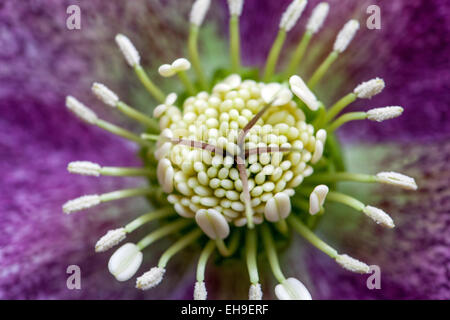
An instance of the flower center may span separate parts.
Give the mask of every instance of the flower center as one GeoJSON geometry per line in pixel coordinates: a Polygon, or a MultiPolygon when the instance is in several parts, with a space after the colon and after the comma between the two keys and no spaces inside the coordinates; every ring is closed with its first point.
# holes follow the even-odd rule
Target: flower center
{"type": "Polygon", "coordinates": [[[278,105],[272,106],[250,127],[241,146],[239,146],[239,136],[253,119],[267,104],[265,95],[270,94],[272,89],[281,86],[276,83],[267,84],[249,80],[242,81],[238,75],[232,75],[216,85],[211,93],[201,92],[186,99],[182,111],[173,106],[167,106],[159,121],[162,133],[155,155],[159,162],[158,179],[164,191],[170,193],[168,200],[175,205],[175,210],[184,217],[194,217],[196,212],[202,209],[214,209],[236,226],[243,226],[247,224],[245,212],[245,192],[237,164],[239,159],[244,159],[254,223],[259,224],[265,220],[265,210],[267,219],[271,221],[268,205],[271,199],[277,199],[280,192],[290,196],[294,194],[293,188],[297,187],[305,177],[312,173],[312,169],[308,164],[311,160],[315,147],[314,126],[305,122],[305,115],[293,100],[291,96],[279,101],[278,105]],[[295,152],[268,151],[282,150],[294,148],[295,152]]]}

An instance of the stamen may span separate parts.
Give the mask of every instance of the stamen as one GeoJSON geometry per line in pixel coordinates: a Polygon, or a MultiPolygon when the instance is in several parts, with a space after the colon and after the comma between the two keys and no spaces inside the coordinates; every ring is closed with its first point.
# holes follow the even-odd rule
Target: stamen
{"type": "Polygon", "coordinates": [[[336,258],[336,262],[346,269],[353,272],[358,273],[364,274],[369,273],[370,269],[370,267],[366,264],[345,254],[341,254],[336,258]]]}
{"type": "Polygon", "coordinates": [[[319,107],[321,103],[318,100],[314,94],[308,87],[300,77],[296,75],[293,75],[289,80],[290,86],[293,93],[308,106],[308,108],[314,111],[318,110],[319,107]]]}
{"type": "Polygon", "coordinates": [[[145,125],[154,130],[159,131],[158,125],[156,121],[148,117],[144,114],[132,108],[122,101],[120,101],[118,96],[112,91],[104,85],[100,83],[93,83],[92,88],[93,93],[103,102],[107,105],[118,108],[123,114],[145,125]]]}
{"type": "Polygon", "coordinates": [[[115,107],[119,100],[119,97],[112,91],[104,85],[103,84],[94,82],[92,86],[92,90],[95,95],[104,103],[110,106],[115,107]]]}
{"type": "Polygon", "coordinates": [[[313,191],[311,193],[309,199],[309,214],[314,215],[321,211],[327,195],[329,190],[327,186],[322,184],[315,187],[313,191]]]}
{"type": "Polygon", "coordinates": [[[318,31],[322,26],[328,14],[329,10],[329,4],[325,2],[321,2],[315,7],[313,11],[306,27],[306,29],[312,33],[313,34],[317,33],[318,31]]]}
{"type": "Polygon", "coordinates": [[[362,212],[377,223],[384,227],[392,228],[395,226],[390,216],[380,209],[373,207],[364,205],[363,203],[356,199],[348,195],[337,192],[330,192],[328,196],[329,200],[337,202],[342,203],[351,207],[358,211],[362,212]]]}
{"type": "Polygon", "coordinates": [[[125,228],[117,228],[119,229],[110,230],[101,238],[98,240],[95,246],[95,252],[102,252],[106,251],[115,246],[121,242],[126,238],[126,232],[125,228]]]}
{"type": "Polygon", "coordinates": [[[231,59],[232,71],[236,73],[240,67],[240,40],[239,23],[239,19],[242,12],[243,4],[244,0],[228,0],[228,4],[230,13],[230,22],[229,26],[230,34],[230,55],[231,59]]]}
{"type": "Polygon", "coordinates": [[[264,82],[269,82],[269,81],[273,74],[276,66],[281,49],[285,41],[287,32],[289,32],[294,26],[297,21],[300,17],[306,5],[307,1],[305,0],[293,0],[286,10],[283,14],[279,26],[279,31],[269,53],[266,64],[263,79],[264,82]]]}
{"type": "Polygon", "coordinates": [[[67,168],[70,173],[78,174],[82,175],[91,176],[100,176],[101,166],[95,163],[87,161],[74,161],[76,162],[71,162],[69,163],[67,168]]]}
{"type": "Polygon", "coordinates": [[[201,26],[203,22],[210,5],[210,0],[196,0],[193,5],[191,10],[190,17],[190,23],[195,25],[197,26],[201,26]]]}
{"type": "Polygon", "coordinates": [[[284,13],[283,13],[279,26],[280,29],[284,29],[288,33],[294,26],[300,17],[304,10],[306,6],[307,2],[306,0],[293,0],[284,13]]]}
{"type": "Polygon", "coordinates": [[[69,95],[66,99],[66,107],[82,120],[90,124],[95,125],[114,134],[135,142],[141,145],[146,146],[151,146],[148,142],[144,140],[132,133],[127,130],[121,128],[106,121],[99,119],[95,113],[90,109],[73,97],[69,95]]]}
{"type": "Polygon", "coordinates": [[[374,78],[374,79],[364,82],[359,85],[354,89],[354,93],[358,98],[365,99],[369,99],[375,95],[380,93],[384,88],[385,86],[384,80],[379,78],[374,78]]]}
{"type": "Polygon", "coordinates": [[[356,100],[356,98],[369,99],[383,90],[385,86],[384,80],[379,78],[374,78],[374,79],[364,82],[359,85],[355,88],[353,92],[348,94],[342,98],[331,107],[328,111],[325,118],[325,123],[329,122],[333,118],[340,112],[350,104],[356,100]]]}
{"type": "Polygon", "coordinates": [[[165,158],[159,161],[157,167],[157,178],[164,192],[169,194],[173,191],[174,183],[174,176],[175,172],[170,160],[169,160],[165,158]]]}
{"type": "Polygon", "coordinates": [[[329,8],[329,4],[325,2],[322,2],[315,7],[307,25],[306,30],[302,38],[293,54],[289,65],[286,69],[284,77],[288,78],[296,73],[296,71],[312,37],[322,26],[325,19],[328,14],[329,8]]]}
{"type": "Polygon", "coordinates": [[[131,243],[126,243],[118,249],[115,252],[111,257],[108,264],[108,268],[111,274],[119,281],[126,281],[130,279],[136,272],[139,268],[142,262],[143,258],[143,254],[135,244],[131,243]]]}
{"type": "Polygon", "coordinates": [[[132,43],[129,38],[121,34],[117,34],[115,38],[116,42],[125,58],[127,62],[135,71],[137,75],[141,82],[148,91],[153,95],[156,100],[163,102],[165,98],[161,90],[156,86],[153,83],[148,77],[144,70],[140,64],[140,56],[134,45],[132,43]]]}
{"type": "Polygon", "coordinates": [[[134,67],[140,64],[140,56],[134,45],[132,43],[129,38],[122,34],[117,34],[115,38],[115,40],[126,60],[128,64],[132,67],[134,67]]]}
{"type": "Polygon", "coordinates": [[[315,72],[311,78],[308,82],[308,86],[313,90],[317,84],[322,78],[325,74],[329,68],[338,57],[340,53],[344,52],[347,47],[350,43],[359,28],[359,22],[356,20],[349,20],[340,31],[338,35],[334,44],[333,50],[315,72]]]}
{"type": "Polygon", "coordinates": [[[278,258],[271,233],[269,227],[264,223],[261,227],[261,233],[269,262],[269,264],[275,277],[279,283],[283,283],[286,279],[281,270],[279,263],[278,258]]]}
{"type": "Polygon", "coordinates": [[[187,246],[194,242],[196,240],[203,235],[203,233],[201,229],[195,228],[195,229],[189,232],[189,233],[182,237],[169,247],[162,255],[159,260],[158,265],[159,268],[165,268],[170,260],[175,254],[179,252],[187,246]]]}
{"type": "Polygon", "coordinates": [[[230,15],[233,15],[240,16],[242,12],[244,1],[245,0],[228,0],[228,4],[230,13],[230,15]]]}
{"type": "Polygon", "coordinates": [[[332,132],[344,124],[351,121],[358,120],[362,120],[367,119],[368,115],[366,112],[348,112],[350,113],[346,113],[339,117],[331,123],[327,129],[327,131],[331,133],[332,132]]]}
{"type": "Polygon", "coordinates": [[[129,223],[125,227],[112,230],[110,230],[101,238],[97,242],[95,246],[95,252],[103,252],[108,250],[118,244],[126,238],[126,234],[130,233],[144,224],[156,219],[166,217],[173,214],[173,210],[170,208],[163,208],[153,212],[143,215],[129,223]]]}
{"type": "Polygon", "coordinates": [[[164,77],[171,77],[176,74],[177,74],[179,78],[183,84],[190,95],[195,95],[196,91],[192,83],[187,76],[185,71],[189,70],[191,67],[191,63],[187,59],[183,58],[179,58],[174,61],[171,65],[167,64],[161,65],[158,70],[159,74],[164,77]]]}
{"type": "Polygon", "coordinates": [[[206,287],[204,282],[203,281],[201,282],[197,282],[195,283],[194,292],[194,300],[207,300],[207,292],[206,287]]]}
{"type": "Polygon", "coordinates": [[[191,24],[188,42],[188,47],[190,58],[192,62],[195,71],[199,79],[202,89],[205,90],[208,88],[208,84],[202,68],[200,62],[198,51],[198,35],[199,29],[209,8],[210,4],[210,0],[196,0],[191,10],[190,20],[191,24]]]}
{"type": "Polygon", "coordinates": [[[265,207],[264,211],[264,215],[267,220],[271,222],[276,222],[284,220],[290,214],[291,210],[291,204],[289,196],[283,192],[279,192],[273,197],[267,201],[265,207]]]}
{"type": "Polygon", "coordinates": [[[257,263],[257,232],[253,229],[248,229],[246,232],[246,244],[245,242],[246,262],[250,279],[251,285],[259,285],[259,277],[257,263]]]}
{"type": "Polygon", "coordinates": [[[405,189],[411,190],[415,190],[417,189],[417,185],[414,179],[408,176],[399,173],[393,172],[381,172],[376,175],[377,181],[393,185],[399,186],[405,189]]]}
{"type": "Polygon", "coordinates": [[[262,300],[263,294],[261,287],[262,286],[258,283],[254,284],[252,283],[249,289],[249,300],[262,300]]]}
{"type": "Polygon", "coordinates": [[[164,268],[154,267],[148,271],[141,276],[137,278],[136,283],[136,288],[143,290],[147,290],[156,286],[162,281],[164,275],[166,270],[164,268]]]}
{"type": "Polygon", "coordinates": [[[228,223],[224,217],[221,213],[213,209],[202,209],[196,212],[195,219],[199,226],[207,236],[214,240],[219,239],[224,239],[229,236],[230,231],[228,223]]]}
{"type": "Polygon", "coordinates": [[[201,252],[197,267],[196,278],[197,282],[203,282],[205,278],[204,277],[206,266],[208,260],[215,248],[215,242],[212,240],[210,240],[201,252]]]}
{"type": "Polygon", "coordinates": [[[316,139],[314,151],[313,155],[311,159],[311,163],[314,164],[318,162],[322,157],[324,149],[323,141],[317,140],[316,139]]]}
{"type": "Polygon", "coordinates": [[[279,284],[275,288],[275,294],[279,300],[313,300],[309,292],[305,286],[297,279],[291,277],[279,284]]]}
{"type": "Polygon", "coordinates": [[[157,118],[161,117],[169,108],[169,107],[173,106],[177,99],[177,97],[176,93],[170,93],[165,99],[164,103],[159,105],[154,109],[153,114],[154,117],[157,118]]]}
{"type": "Polygon", "coordinates": [[[67,214],[78,211],[90,208],[95,206],[101,203],[100,197],[97,195],[87,195],[71,200],[70,200],[63,205],[63,211],[67,214]]]}
{"type": "Polygon", "coordinates": [[[364,213],[378,224],[388,228],[393,228],[396,226],[395,225],[391,217],[382,210],[378,208],[370,206],[366,206],[363,210],[364,213]]]}
{"type": "Polygon", "coordinates": [[[403,108],[398,106],[387,106],[389,107],[378,108],[372,109],[368,111],[367,112],[367,118],[370,120],[380,122],[400,116],[403,112],[403,108]]]}
{"type": "Polygon", "coordinates": [[[340,31],[335,41],[333,48],[333,50],[340,53],[344,52],[354,37],[360,26],[358,21],[353,19],[349,21],[348,21],[340,31]]]}
{"type": "Polygon", "coordinates": [[[71,96],[67,96],[66,99],[66,107],[82,120],[89,124],[93,124],[94,125],[97,123],[98,119],[97,115],[90,109],[83,104],[75,98],[71,96]]]}

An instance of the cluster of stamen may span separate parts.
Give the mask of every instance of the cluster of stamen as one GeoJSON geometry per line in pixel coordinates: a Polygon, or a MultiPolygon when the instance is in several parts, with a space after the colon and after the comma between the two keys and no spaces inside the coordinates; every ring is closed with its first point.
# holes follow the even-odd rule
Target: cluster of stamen
{"type": "Polygon", "coordinates": [[[323,25],[329,10],[328,3],[321,3],[314,9],[303,37],[286,68],[276,79],[283,78],[282,83],[273,82],[279,55],[287,33],[293,28],[306,7],[307,0],[293,0],[281,18],[278,35],[269,53],[261,79],[241,79],[239,33],[239,21],[243,8],[243,0],[228,0],[230,15],[230,75],[212,86],[202,69],[198,52],[198,32],[210,5],[210,0],[196,0],[191,11],[188,49],[190,61],[183,57],[162,65],[158,71],[163,78],[177,75],[189,97],[177,105],[177,93],[166,94],[154,84],[140,64],[140,55],[130,40],[122,34],[116,35],[116,41],[127,62],[147,90],[159,104],[153,110],[153,117],[129,106],[103,84],[93,83],[92,91],[103,103],[145,126],[145,132],[139,135],[99,118],[96,113],[72,96],[66,98],[66,107],[85,122],[137,143],[144,151],[148,165],[141,167],[122,167],[104,166],[88,161],[75,161],[68,164],[68,172],[91,176],[143,176],[151,182],[149,187],[118,190],[102,194],[85,195],[63,204],[63,212],[70,213],[86,209],[103,203],[128,197],[143,196],[162,207],[137,217],[125,226],[107,232],[95,245],[96,252],[104,252],[119,244],[137,229],[158,219],[161,225],[136,243],[128,242],[118,248],[109,260],[108,269],[117,280],[126,281],[133,277],[143,263],[143,250],[164,237],[180,235],[174,243],[162,253],[157,265],[136,279],[136,287],[145,290],[155,287],[163,280],[167,265],[175,254],[204,237],[207,241],[200,253],[194,290],[194,299],[206,299],[205,269],[209,258],[216,251],[223,257],[234,256],[245,237],[244,254],[250,280],[249,299],[260,300],[263,295],[259,281],[257,254],[263,249],[276,281],[275,294],[279,299],[311,299],[311,294],[298,279],[284,277],[278,258],[273,233],[278,232],[282,238],[294,231],[300,235],[347,270],[359,273],[369,273],[368,265],[336,250],[315,235],[311,228],[325,212],[326,202],[338,202],[360,212],[381,226],[393,229],[395,225],[391,217],[381,209],[365,204],[349,195],[338,192],[335,183],[345,181],[388,184],[410,190],[418,188],[414,179],[396,172],[381,172],[376,175],[346,172],[333,131],[348,122],[366,119],[379,122],[399,116],[404,110],[397,105],[357,112],[340,113],[356,99],[369,99],[383,90],[385,82],[378,78],[364,82],[328,108],[317,97],[315,88],[335,60],[346,50],[359,28],[357,20],[348,20],[337,36],[332,50],[306,83],[296,72],[310,40],[323,25]],[[198,80],[193,83],[188,72],[192,65],[198,80]],[[312,118],[307,120],[302,110],[309,109],[312,118]]]}

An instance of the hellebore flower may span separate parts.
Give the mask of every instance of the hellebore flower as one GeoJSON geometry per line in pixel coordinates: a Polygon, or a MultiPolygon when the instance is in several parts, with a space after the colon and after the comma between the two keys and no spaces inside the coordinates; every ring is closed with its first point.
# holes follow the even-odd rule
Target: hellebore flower
{"type": "MultiPolygon", "coordinates": [[[[224,264],[231,260],[234,273],[237,267],[248,267],[248,298],[254,300],[275,296],[280,299],[306,299],[336,296],[321,292],[325,285],[309,287],[309,283],[320,283],[314,277],[321,272],[310,261],[311,274],[300,274],[278,257],[293,235],[298,234],[345,269],[357,273],[369,273],[367,264],[339,251],[315,234],[316,226],[328,219],[328,203],[338,203],[358,212],[381,227],[394,228],[394,220],[382,209],[356,199],[351,192],[340,188],[340,182],[378,183],[410,190],[418,189],[415,180],[386,165],[378,174],[354,173],[347,170],[335,131],[346,123],[358,123],[357,128],[364,127],[367,122],[383,122],[401,115],[404,108],[392,104],[398,102],[393,100],[365,111],[346,112],[352,102],[379,96],[385,87],[385,81],[375,75],[356,83],[347,79],[334,89],[347,94],[333,103],[326,102],[319,85],[327,79],[337,77],[328,71],[335,64],[353,64],[346,57],[359,33],[367,32],[356,18],[341,22],[339,28],[327,28],[327,19],[333,15],[333,7],[324,2],[316,5],[308,18],[303,17],[311,5],[305,0],[287,1],[279,20],[279,29],[260,74],[257,69],[244,68],[241,59],[241,42],[246,32],[245,13],[253,8],[242,0],[227,0],[230,17],[230,62],[212,70],[199,47],[199,38],[211,1],[195,0],[191,10],[187,57],[165,62],[157,69],[161,77],[170,78],[170,85],[159,87],[155,74],[148,75],[143,66],[143,53],[138,51],[133,43],[137,38],[127,36],[119,30],[115,40],[128,66],[158,104],[151,114],[134,108],[125,102],[127,95],[112,90],[106,85],[95,81],[91,90],[104,104],[147,128],[140,134],[136,134],[134,128],[122,123],[116,125],[104,115],[86,106],[92,102],[79,94],[78,89],[66,98],[66,107],[88,125],[96,126],[135,144],[143,166],[132,160],[136,149],[127,144],[120,151],[113,146],[94,159],[87,154],[77,161],[70,153],[67,168],[70,173],[87,176],[84,180],[107,176],[120,177],[128,181],[129,177],[145,177],[147,185],[138,187],[126,183],[122,186],[92,193],[76,188],[81,197],[66,201],[62,210],[72,216],[79,211],[121,199],[134,204],[136,197],[145,197],[155,209],[134,219],[122,215],[116,222],[107,221],[111,229],[102,236],[98,232],[95,252],[108,251],[129,237],[135,239],[152,222],[153,230],[135,243],[126,243],[113,253],[109,262],[109,271],[120,281],[126,281],[139,273],[141,262],[148,269],[146,256],[160,254],[158,264],[136,278],[136,288],[143,290],[165,286],[172,277],[170,269],[176,269],[182,278],[193,271],[188,265],[193,261],[186,258],[180,266],[173,265],[172,256],[198,252],[196,278],[186,290],[186,278],[173,295],[147,293],[146,297],[189,298],[186,294],[202,300],[216,295],[207,293],[208,281],[221,276],[219,267],[210,266],[214,272],[206,273],[206,266],[212,255],[220,256],[224,264]],[[319,63],[309,64],[312,69],[310,78],[299,71],[301,65],[315,49],[316,37],[322,32],[333,32],[331,51],[319,63]],[[299,20],[307,23],[301,43],[295,43],[291,56],[282,51],[283,43],[292,47],[292,40],[286,37],[299,20]],[[269,265],[278,284],[269,288],[265,281],[265,262],[269,265]],[[156,241],[172,243],[162,253],[152,246],[156,241]],[[288,279],[286,270],[296,276],[288,279]],[[126,166],[118,166],[122,157],[126,166]]],[[[356,249],[358,240],[352,237],[351,251],[360,253],[356,257],[375,263],[374,257],[356,249]]],[[[352,131],[343,131],[345,140],[349,139],[352,131]]],[[[95,272],[105,278],[106,268],[95,272]]],[[[236,297],[225,291],[222,298],[236,297]]],[[[90,229],[88,242],[96,235],[90,229]]],[[[349,284],[336,292],[348,290],[349,284]]],[[[143,297],[138,293],[130,295],[136,297],[143,297]]],[[[382,264],[386,261],[379,253],[382,264]]]]}

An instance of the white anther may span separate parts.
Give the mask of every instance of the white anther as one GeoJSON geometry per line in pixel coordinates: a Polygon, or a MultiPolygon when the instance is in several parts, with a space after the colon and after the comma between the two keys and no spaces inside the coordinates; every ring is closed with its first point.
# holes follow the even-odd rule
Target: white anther
{"type": "Polygon", "coordinates": [[[204,281],[198,282],[198,280],[195,284],[194,291],[194,300],[206,300],[207,298],[207,292],[206,287],[204,281]]]}
{"type": "Polygon", "coordinates": [[[269,83],[262,88],[261,92],[261,96],[264,102],[268,104],[271,103],[272,106],[280,106],[286,104],[291,100],[293,95],[289,89],[277,83],[269,83]]]}
{"type": "Polygon", "coordinates": [[[71,96],[67,96],[66,99],[66,107],[82,120],[90,124],[94,124],[97,122],[98,118],[96,114],[82,103],[75,98],[71,96]]]}
{"type": "Polygon", "coordinates": [[[147,290],[156,286],[161,282],[165,273],[165,269],[163,268],[157,267],[153,267],[148,271],[141,276],[136,279],[136,288],[143,290],[147,290]]]}
{"type": "Polygon", "coordinates": [[[316,111],[319,108],[320,104],[313,92],[311,91],[300,77],[296,75],[293,75],[289,80],[290,86],[293,93],[309,107],[312,111],[316,111]]]}
{"type": "Polygon", "coordinates": [[[264,211],[264,215],[267,220],[271,222],[276,222],[283,219],[287,218],[291,211],[291,204],[289,196],[283,192],[279,192],[273,197],[269,199],[266,203],[264,211]]]}
{"type": "Polygon", "coordinates": [[[322,141],[318,140],[316,140],[315,145],[315,149],[313,155],[311,159],[311,163],[314,164],[318,162],[321,158],[323,154],[323,151],[324,147],[322,141]]]}
{"type": "Polygon", "coordinates": [[[349,21],[348,21],[340,31],[335,41],[334,45],[333,50],[341,53],[345,51],[347,47],[350,43],[351,42],[360,26],[358,21],[353,19],[349,21]]]}
{"type": "Polygon", "coordinates": [[[87,161],[75,161],[69,163],[67,168],[70,173],[78,174],[82,175],[91,176],[100,176],[100,173],[101,167],[99,164],[87,161]]]}
{"type": "Polygon", "coordinates": [[[202,209],[197,212],[195,218],[196,222],[206,235],[212,239],[224,239],[228,236],[230,231],[228,223],[225,218],[221,213],[216,210],[212,209],[202,209]]]}
{"type": "Polygon", "coordinates": [[[234,15],[239,16],[243,13],[242,12],[244,0],[228,0],[228,4],[230,13],[230,15],[234,15]]]}
{"type": "Polygon", "coordinates": [[[378,208],[370,206],[366,206],[363,210],[364,213],[369,217],[375,221],[376,223],[388,228],[393,228],[396,226],[395,225],[391,217],[386,213],[382,210],[378,208]]]}
{"type": "Polygon", "coordinates": [[[318,31],[322,26],[328,14],[329,10],[329,4],[325,2],[322,2],[315,7],[309,20],[306,29],[312,33],[314,34],[318,32],[318,31]]]}
{"type": "Polygon", "coordinates": [[[310,206],[309,208],[309,212],[312,216],[313,215],[317,214],[321,209],[325,201],[327,195],[329,191],[329,188],[325,185],[317,185],[311,193],[309,199],[310,206]]]}
{"type": "Polygon", "coordinates": [[[368,111],[367,112],[367,118],[370,120],[380,122],[390,119],[395,118],[401,115],[403,111],[403,108],[399,106],[390,106],[386,107],[380,108],[375,108],[368,111]]]}
{"type": "Polygon", "coordinates": [[[348,270],[356,273],[360,273],[362,274],[367,273],[370,271],[370,267],[366,264],[345,254],[341,254],[337,256],[336,261],[336,262],[344,268],[348,270]]]}
{"type": "Polygon", "coordinates": [[[176,72],[173,69],[171,65],[167,64],[162,64],[158,69],[159,74],[164,77],[170,77],[174,75],[175,75],[176,72]]]}
{"type": "Polygon", "coordinates": [[[399,186],[405,189],[413,190],[417,190],[417,185],[414,179],[408,176],[399,173],[393,172],[381,172],[376,175],[376,176],[380,182],[389,184],[399,186]]]}
{"type": "Polygon", "coordinates": [[[94,94],[107,105],[114,107],[116,107],[116,105],[119,101],[119,97],[112,91],[104,85],[100,83],[93,83],[92,88],[91,88],[94,94]]]}
{"type": "Polygon", "coordinates": [[[291,30],[294,26],[300,17],[306,6],[307,2],[306,0],[293,0],[283,14],[278,28],[286,30],[287,32],[291,30]]]}
{"type": "Polygon", "coordinates": [[[133,67],[140,64],[140,56],[138,52],[132,43],[129,38],[124,35],[120,34],[116,34],[115,40],[126,60],[128,64],[132,67],[133,67]]]}
{"type": "Polygon", "coordinates": [[[98,252],[102,252],[106,251],[115,246],[125,239],[126,237],[126,232],[124,228],[117,228],[119,229],[110,230],[102,237],[98,240],[95,246],[95,251],[98,252]]]}
{"type": "Polygon", "coordinates": [[[173,192],[173,186],[174,170],[171,163],[169,159],[163,158],[165,159],[161,159],[158,163],[157,170],[157,177],[160,184],[164,192],[169,193],[173,192]]]}
{"type": "Polygon", "coordinates": [[[279,300],[313,300],[309,292],[302,282],[294,278],[288,278],[282,283],[278,284],[275,288],[275,294],[279,300]]]}
{"type": "MultiPolygon", "coordinates": [[[[171,93],[167,95],[167,96],[164,103],[159,105],[155,108],[153,112],[153,116],[157,118],[161,117],[169,108],[169,107],[173,106],[177,99],[177,97],[176,93],[171,93]]],[[[170,137],[171,138],[174,136],[170,137]]]]}
{"type": "Polygon", "coordinates": [[[263,293],[261,287],[262,286],[258,283],[256,284],[251,284],[250,288],[249,289],[249,300],[262,300],[263,293]]]}
{"type": "Polygon", "coordinates": [[[96,195],[86,195],[66,202],[63,206],[63,211],[68,214],[95,206],[101,203],[100,196],[96,195]]]}
{"type": "Polygon", "coordinates": [[[189,70],[191,66],[191,64],[187,59],[183,58],[179,58],[172,62],[172,64],[164,64],[159,67],[158,71],[161,76],[166,77],[170,77],[176,74],[177,72],[189,70]]]}
{"type": "Polygon", "coordinates": [[[130,279],[136,272],[142,263],[143,255],[137,246],[133,243],[126,243],[114,252],[110,259],[108,264],[108,268],[111,274],[119,281],[125,281],[130,279]]]}
{"type": "Polygon", "coordinates": [[[191,23],[197,26],[201,26],[202,23],[209,8],[210,4],[210,0],[196,0],[192,7],[190,15],[190,23],[191,23]]]}
{"type": "Polygon", "coordinates": [[[236,89],[240,86],[242,81],[241,77],[237,74],[232,74],[224,79],[222,83],[224,83],[229,86],[229,90],[236,89]]]}
{"type": "Polygon", "coordinates": [[[324,146],[326,141],[327,135],[327,131],[323,129],[319,129],[316,134],[316,139],[322,142],[322,143],[324,146]]]}
{"type": "Polygon", "coordinates": [[[385,86],[385,83],[383,79],[377,77],[368,81],[364,82],[360,84],[355,88],[353,92],[358,98],[365,99],[369,99],[383,90],[385,86]]]}

